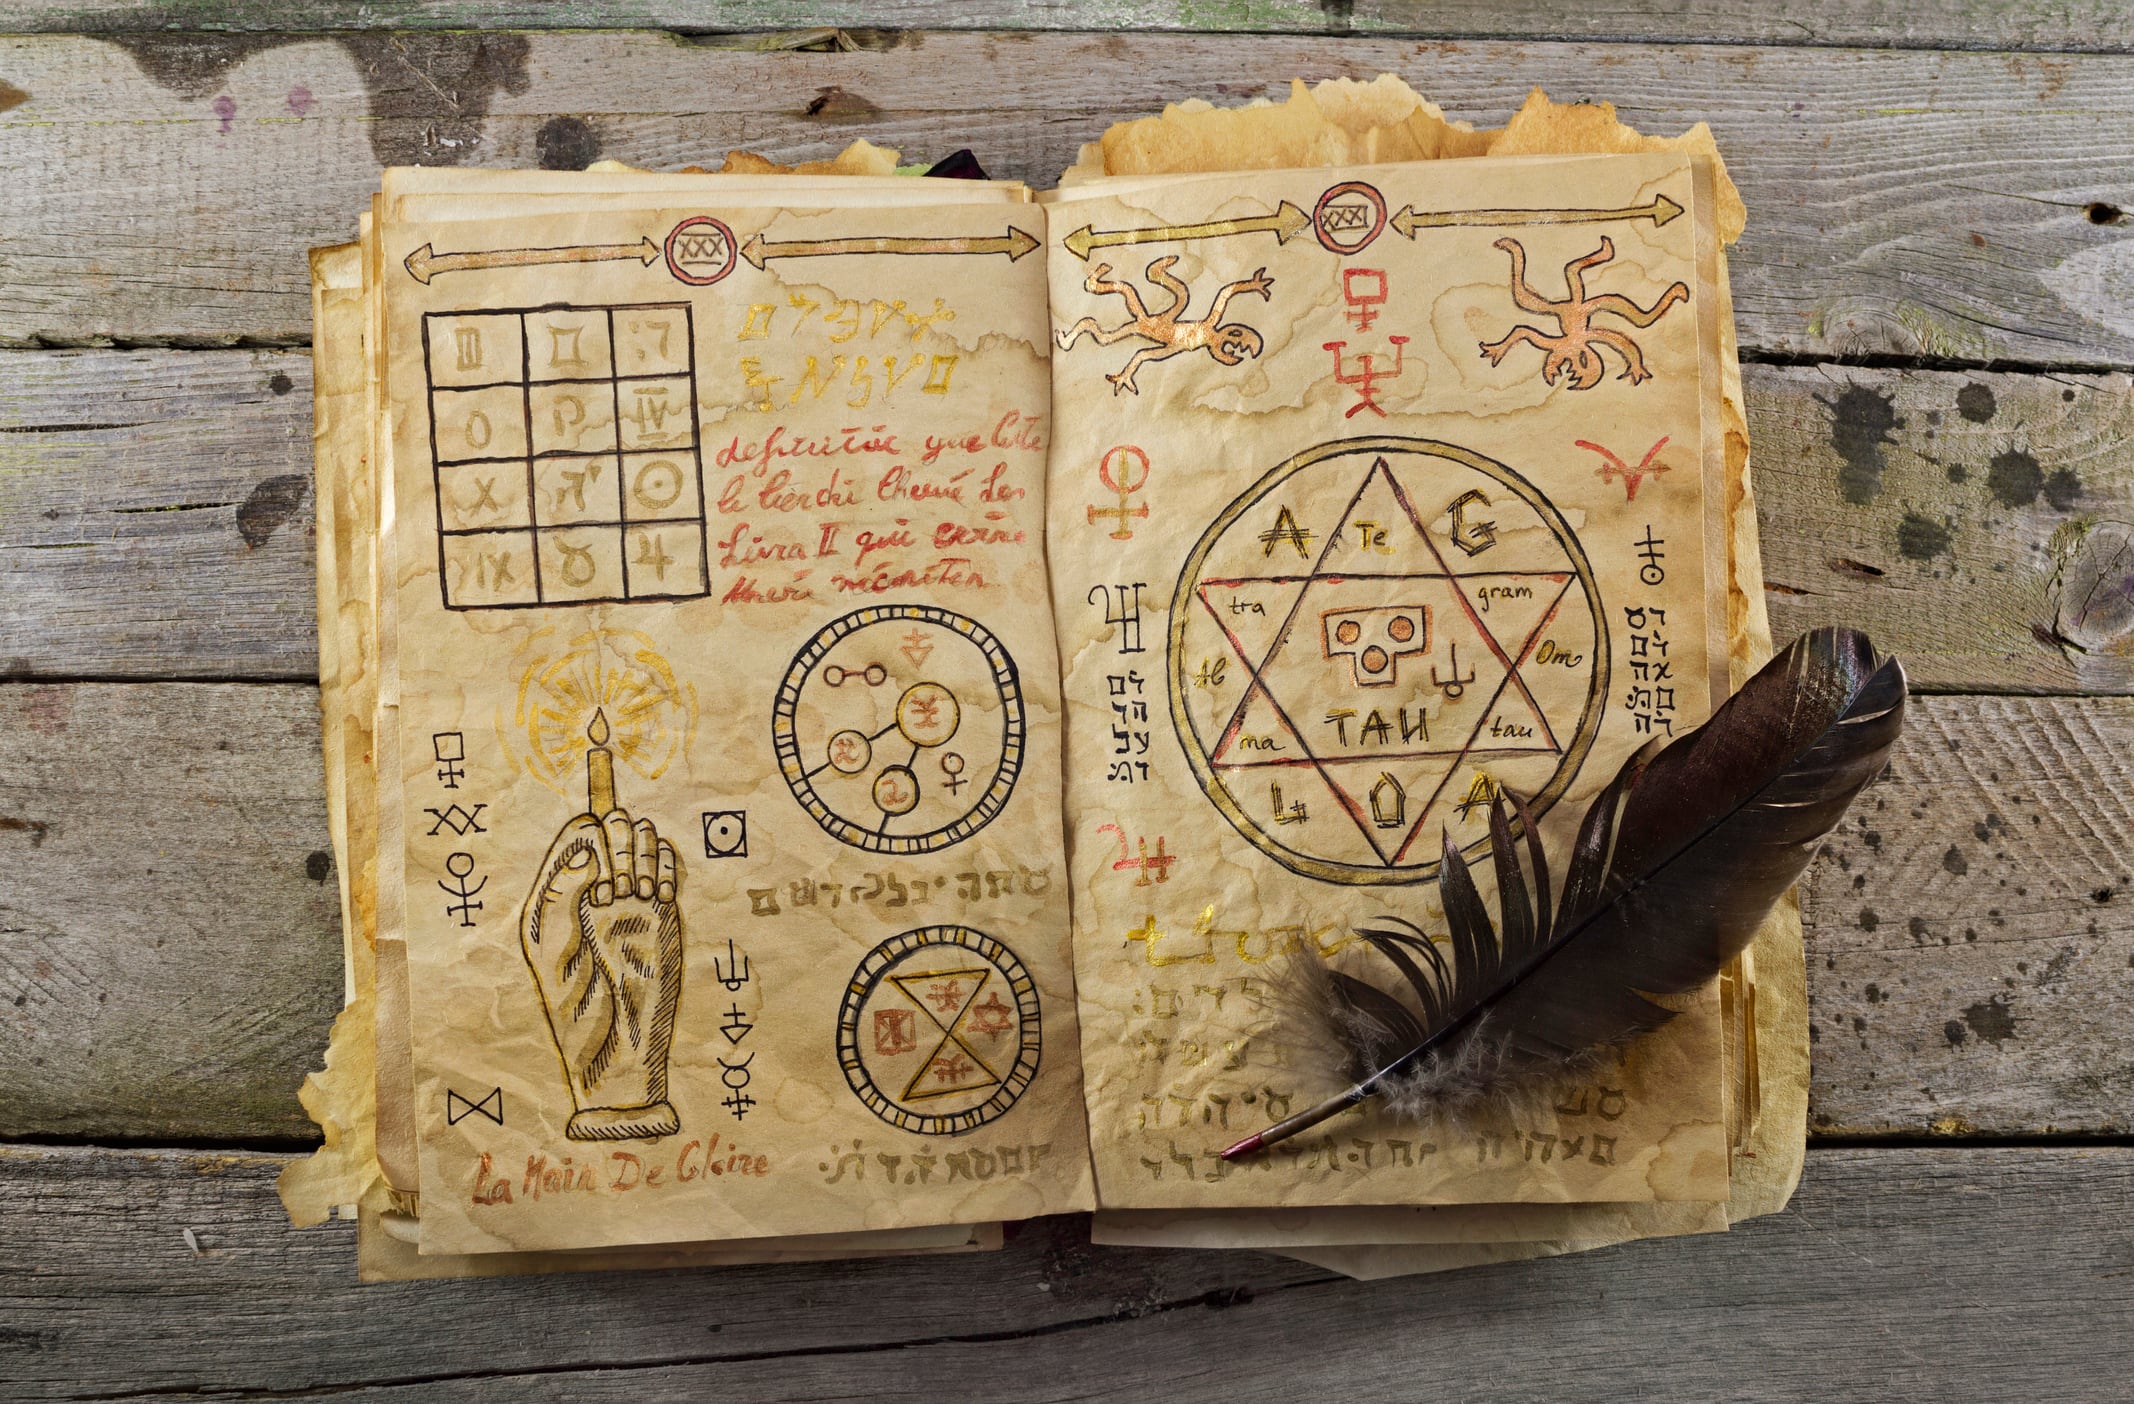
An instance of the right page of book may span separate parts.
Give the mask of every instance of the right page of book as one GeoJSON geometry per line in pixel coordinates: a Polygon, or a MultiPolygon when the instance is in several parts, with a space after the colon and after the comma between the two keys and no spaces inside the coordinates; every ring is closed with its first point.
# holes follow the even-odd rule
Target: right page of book
{"type": "Polygon", "coordinates": [[[1067,817],[1086,1081],[1101,1204],[1117,1207],[1725,1200],[1729,1178],[1717,991],[1679,1001],[1680,1017],[1528,1107],[1464,1126],[1398,1122],[1366,1106],[1248,1160],[1222,1162],[1222,1147],[1340,1089],[1344,1069],[1295,1000],[1294,962],[1321,958],[1384,986],[1399,979],[1352,931],[1389,916],[1444,938],[1436,880],[1447,837],[1494,906],[1486,839],[1490,797],[1509,789],[1535,809],[1549,853],[1563,855],[1584,806],[1638,746],[1695,727],[1725,682],[1717,256],[1709,167],[1682,153],[1508,159],[1093,181],[1055,197],[1048,251],[1055,338],[1049,541],[1067,706],[1067,817]]]}

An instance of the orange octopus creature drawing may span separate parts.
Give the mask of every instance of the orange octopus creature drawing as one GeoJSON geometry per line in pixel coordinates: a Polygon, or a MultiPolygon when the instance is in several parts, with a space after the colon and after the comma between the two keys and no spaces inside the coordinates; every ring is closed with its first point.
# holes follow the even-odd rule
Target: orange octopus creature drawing
{"type": "Polygon", "coordinates": [[[1110,266],[1100,264],[1086,277],[1085,288],[1089,293],[1117,295],[1124,300],[1131,319],[1115,328],[1102,327],[1094,316],[1086,316],[1055,336],[1061,350],[1071,349],[1085,333],[1098,345],[1109,345],[1132,336],[1153,343],[1136,350],[1119,372],[1105,376],[1117,393],[1139,393],[1134,377],[1143,364],[1202,349],[1222,364],[1233,366],[1260,354],[1264,344],[1260,332],[1241,323],[1224,324],[1222,319],[1232,298],[1241,293],[1255,293],[1267,301],[1273,281],[1262,267],[1250,278],[1228,284],[1218,290],[1208,313],[1197,321],[1182,318],[1190,295],[1187,284],[1169,273],[1178,255],[1156,259],[1144,270],[1147,281],[1170,292],[1174,301],[1162,311],[1151,315],[1132,283],[1109,280],[1110,266]]]}
{"type": "Polygon", "coordinates": [[[1568,296],[1561,300],[1546,299],[1526,281],[1526,254],[1520,243],[1510,238],[1497,239],[1494,246],[1511,256],[1511,296],[1522,310],[1556,319],[1561,333],[1551,337],[1532,325],[1517,325],[1501,341],[1481,344],[1481,354],[1493,365],[1498,365],[1514,345],[1529,344],[1546,353],[1541,376],[1549,386],[1566,377],[1569,389],[1582,390],[1598,386],[1607,371],[1598,347],[1612,347],[1626,363],[1620,377],[1635,385],[1651,377],[1638,344],[1623,332],[1590,324],[1597,315],[1612,312],[1638,328],[1649,328],[1675,304],[1689,300],[1689,288],[1679,281],[1668,287],[1650,309],[1640,308],[1632,299],[1615,293],[1586,294],[1584,272],[1612,260],[1615,250],[1611,240],[1604,236],[1598,249],[1565,265],[1568,296]]]}

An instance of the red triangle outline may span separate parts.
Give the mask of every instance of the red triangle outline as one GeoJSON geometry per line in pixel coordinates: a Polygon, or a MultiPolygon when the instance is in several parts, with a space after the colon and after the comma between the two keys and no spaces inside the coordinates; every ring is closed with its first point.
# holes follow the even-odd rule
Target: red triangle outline
{"type": "MultiPolygon", "coordinates": [[[[1551,745],[1560,747],[1540,708],[1518,672],[1518,665],[1505,655],[1501,645],[1466,598],[1464,592],[1455,590],[1454,594],[1476,630],[1506,668],[1508,681],[1517,687],[1528,706],[1540,721],[1551,745]]],[[[1464,578],[1451,570],[1450,566],[1422,526],[1409,499],[1397,479],[1392,478],[1389,470],[1388,476],[1398,501],[1424,540],[1434,560],[1454,581],[1464,578]]],[[[1568,591],[1569,577],[1543,618],[1553,618],[1555,609],[1559,606],[1563,595],[1568,591]]],[[[1521,654],[1522,662],[1526,649],[1531,647],[1533,637],[1531,633],[1521,654]]]]}
{"type": "MultiPolygon", "coordinates": [[[[1542,631],[1555,616],[1572,582],[1567,578],[1559,590],[1557,597],[1541,614],[1523,642],[1517,663],[1507,662],[1507,668],[1489,702],[1478,712],[1476,723],[1459,755],[1448,768],[1437,789],[1433,791],[1424,811],[1426,817],[1464,761],[1477,751],[1474,742],[1484,724],[1495,710],[1505,690],[1518,677],[1518,668],[1524,662],[1542,631]]],[[[1540,723],[1550,751],[1561,754],[1562,750],[1540,709],[1522,683],[1519,689],[1530,711],[1540,723]]],[[[1396,862],[1408,852],[1420,831],[1421,818],[1394,855],[1396,862]]],[[[1494,638],[1485,631],[1483,637],[1494,645],[1494,638]]]]}
{"type": "Polygon", "coordinates": [[[1263,682],[1255,678],[1247,687],[1245,698],[1220,736],[1217,747],[1210,753],[1208,763],[1211,769],[1234,770],[1263,765],[1297,765],[1318,763],[1313,753],[1296,729],[1293,722],[1263,682]],[[1242,723],[1255,694],[1265,698],[1281,729],[1298,748],[1301,755],[1293,759],[1240,762],[1223,758],[1241,732],[1242,723]]]}

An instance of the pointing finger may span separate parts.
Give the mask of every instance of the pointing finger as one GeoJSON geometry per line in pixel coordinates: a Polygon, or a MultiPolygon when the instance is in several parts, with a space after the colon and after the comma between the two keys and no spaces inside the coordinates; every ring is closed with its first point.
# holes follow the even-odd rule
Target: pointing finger
{"type": "Polygon", "coordinates": [[[638,899],[649,900],[653,898],[656,878],[657,856],[660,842],[651,820],[639,819],[633,828],[633,852],[635,871],[635,892],[638,899]]]}
{"type": "Polygon", "coordinates": [[[583,816],[575,822],[584,828],[578,843],[582,850],[581,856],[589,856],[592,866],[589,896],[594,905],[605,905],[612,898],[614,870],[604,829],[600,821],[589,816],[583,816]]]}
{"type": "Polygon", "coordinates": [[[618,808],[609,812],[601,821],[605,839],[602,849],[609,865],[595,891],[595,902],[603,906],[618,897],[633,894],[635,885],[632,826],[628,813],[618,808]]]}

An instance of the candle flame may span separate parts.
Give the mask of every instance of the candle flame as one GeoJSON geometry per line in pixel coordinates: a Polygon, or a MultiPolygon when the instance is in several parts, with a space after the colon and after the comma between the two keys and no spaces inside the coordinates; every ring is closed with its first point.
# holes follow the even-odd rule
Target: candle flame
{"type": "Polygon", "coordinates": [[[587,735],[595,746],[604,746],[609,739],[610,731],[602,710],[596,709],[595,715],[587,729],[587,735]]]}

